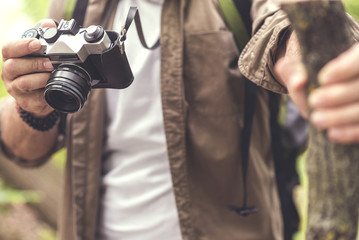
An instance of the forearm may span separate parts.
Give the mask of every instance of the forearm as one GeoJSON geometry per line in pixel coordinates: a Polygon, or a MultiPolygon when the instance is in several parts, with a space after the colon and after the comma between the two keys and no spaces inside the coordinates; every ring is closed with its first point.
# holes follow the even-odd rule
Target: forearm
{"type": "Polygon", "coordinates": [[[10,152],[18,158],[30,161],[35,161],[43,158],[47,156],[51,151],[54,147],[57,141],[58,133],[58,129],[57,125],[46,131],[39,131],[32,128],[20,118],[20,116],[16,108],[16,104],[13,98],[9,97],[10,98],[3,99],[0,103],[1,112],[0,121],[1,138],[8,151],[10,152]]]}

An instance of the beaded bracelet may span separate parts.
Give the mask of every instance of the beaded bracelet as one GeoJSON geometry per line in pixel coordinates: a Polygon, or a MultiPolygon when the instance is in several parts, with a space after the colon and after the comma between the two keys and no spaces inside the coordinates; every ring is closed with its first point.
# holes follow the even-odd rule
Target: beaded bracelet
{"type": "Polygon", "coordinates": [[[46,131],[54,127],[59,117],[59,113],[56,110],[52,112],[44,118],[37,118],[32,115],[28,112],[24,110],[17,104],[16,105],[17,111],[24,122],[34,129],[40,131],[46,131]]]}

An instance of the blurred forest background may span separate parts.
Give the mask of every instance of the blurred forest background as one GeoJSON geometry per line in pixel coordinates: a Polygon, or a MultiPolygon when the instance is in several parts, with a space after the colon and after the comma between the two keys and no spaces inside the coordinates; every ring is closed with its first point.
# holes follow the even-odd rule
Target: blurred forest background
{"type": "MultiPolygon", "coordinates": [[[[56,227],[57,205],[60,199],[61,179],[61,173],[63,169],[65,160],[65,151],[61,149],[53,158],[42,170],[22,170],[10,163],[0,160],[0,240],[52,240],[56,239],[56,227]]],[[[24,31],[30,28],[38,21],[46,16],[49,4],[49,0],[0,0],[0,15],[1,19],[0,24],[1,33],[0,38],[0,49],[6,41],[20,37],[24,31]]],[[[307,182],[305,176],[305,165],[304,156],[298,160],[298,171],[300,174],[301,184],[294,193],[298,207],[300,211],[301,219],[305,219],[306,206],[307,202],[306,190],[307,182]]],[[[344,0],[347,11],[351,14],[359,21],[359,0],[344,0]]],[[[293,239],[295,240],[304,240],[305,221],[301,220],[300,230],[293,239]]],[[[67,9],[67,15],[71,17],[71,10],[76,0],[68,0],[67,9]]],[[[0,97],[5,96],[6,92],[1,80],[0,83],[0,97]]]]}

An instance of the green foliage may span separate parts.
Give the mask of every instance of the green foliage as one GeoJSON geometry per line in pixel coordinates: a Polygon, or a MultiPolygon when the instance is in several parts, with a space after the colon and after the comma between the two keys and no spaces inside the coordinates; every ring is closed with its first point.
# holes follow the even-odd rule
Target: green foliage
{"type": "Polygon", "coordinates": [[[56,237],[56,233],[51,229],[45,226],[44,227],[40,229],[37,233],[39,238],[39,240],[54,240],[58,239],[56,237]]]}
{"type": "Polygon", "coordinates": [[[300,222],[299,231],[294,235],[293,240],[304,240],[305,238],[306,224],[307,215],[308,195],[308,179],[306,173],[306,166],[305,162],[307,157],[307,152],[305,152],[300,156],[298,157],[297,162],[297,170],[299,177],[300,181],[300,185],[296,190],[294,194],[298,211],[300,218],[300,222]]]}
{"type": "Polygon", "coordinates": [[[63,170],[65,166],[66,160],[66,149],[64,148],[62,149],[57,152],[52,156],[51,161],[58,169],[63,170]]]}
{"type": "MultiPolygon", "coordinates": [[[[0,98],[1,98],[8,95],[7,91],[6,90],[5,86],[2,80],[1,79],[0,77],[0,98]]],[[[2,62],[0,62],[0,70],[2,67],[2,62]]]]}
{"type": "Polygon", "coordinates": [[[26,14],[33,22],[36,22],[42,19],[47,16],[47,13],[50,1],[48,0],[30,0],[32,1],[26,0],[21,0],[21,12],[22,14],[26,14]]]}
{"type": "Polygon", "coordinates": [[[357,21],[359,22],[359,1],[357,0],[343,0],[344,6],[345,4],[346,9],[356,20],[357,21]]]}
{"type": "Polygon", "coordinates": [[[71,19],[73,14],[73,12],[76,2],[76,0],[68,0],[66,1],[65,10],[65,19],[71,19]]]}
{"type": "Polygon", "coordinates": [[[39,193],[35,191],[25,191],[17,190],[13,188],[6,185],[5,185],[4,181],[0,178],[0,206],[4,208],[8,204],[16,204],[33,203],[37,203],[41,201],[41,199],[39,193]]]}

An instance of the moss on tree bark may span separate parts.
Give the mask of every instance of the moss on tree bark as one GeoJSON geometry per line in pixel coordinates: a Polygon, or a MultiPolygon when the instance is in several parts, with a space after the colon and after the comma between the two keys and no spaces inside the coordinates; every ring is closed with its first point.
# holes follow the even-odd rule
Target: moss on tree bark
{"type": "MultiPolygon", "coordinates": [[[[307,163],[307,170],[309,181],[309,200],[306,239],[311,240],[327,240],[331,239],[350,240],[355,239],[358,223],[359,183],[359,145],[342,145],[333,143],[328,139],[325,131],[320,131],[311,126],[307,163]]],[[[309,80],[307,91],[311,91],[318,86],[317,75],[320,69],[329,61],[353,45],[354,39],[342,3],[337,1],[320,0],[322,1],[299,1],[282,4],[282,8],[288,15],[300,43],[303,62],[308,72],[309,80]]]]}

